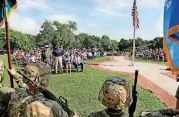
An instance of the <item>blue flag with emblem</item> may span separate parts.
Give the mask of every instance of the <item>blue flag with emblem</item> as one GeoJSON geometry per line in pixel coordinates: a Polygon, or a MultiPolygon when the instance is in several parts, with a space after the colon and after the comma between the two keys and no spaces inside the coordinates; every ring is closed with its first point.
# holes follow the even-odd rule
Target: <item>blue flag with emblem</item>
{"type": "Polygon", "coordinates": [[[165,53],[166,53],[168,64],[174,74],[179,74],[179,1],[177,0],[167,0],[165,1],[164,12],[164,21],[163,28],[164,34],[163,45],[165,53]]]}
{"type": "MultiPolygon", "coordinates": [[[[17,5],[17,0],[6,0],[7,6],[7,13],[8,19],[12,13],[17,7],[18,3],[17,5]]],[[[5,20],[4,9],[4,0],[0,0],[0,27],[4,24],[5,20]]]]}

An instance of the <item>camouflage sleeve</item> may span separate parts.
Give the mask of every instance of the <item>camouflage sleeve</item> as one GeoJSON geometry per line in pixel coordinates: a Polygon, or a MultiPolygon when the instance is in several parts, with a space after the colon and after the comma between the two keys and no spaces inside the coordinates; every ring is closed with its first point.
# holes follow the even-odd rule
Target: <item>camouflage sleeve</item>
{"type": "Polygon", "coordinates": [[[178,99],[179,99],[179,86],[178,86],[175,97],[178,99]]]}
{"type": "Polygon", "coordinates": [[[13,76],[16,82],[20,89],[21,88],[25,88],[26,86],[23,82],[22,80],[23,76],[16,72],[13,76]]]}
{"type": "MultiPolygon", "coordinates": [[[[45,104],[49,106],[50,105],[52,104],[52,112],[55,117],[70,117],[68,115],[63,109],[56,101],[48,100],[48,104],[46,101],[45,104]]],[[[44,101],[43,100],[43,102],[44,102],[44,101]]]]}
{"type": "Polygon", "coordinates": [[[153,116],[162,117],[169,117],[173,116],[171,117],[178,115],[179,114],[179,110],[171,108],[167,109],[163,109],[155,111],[147,112],[142,112],[140,115],[140,117],[155,117],[153,116]]]}
{"type": "Polygon", "coordinates": [[[159,110],[159,113],[163,114],[162,115],[175,116],[179,114],[179,110],[171,108],[167,108],[169,109],[165,109],[159,110]]]}

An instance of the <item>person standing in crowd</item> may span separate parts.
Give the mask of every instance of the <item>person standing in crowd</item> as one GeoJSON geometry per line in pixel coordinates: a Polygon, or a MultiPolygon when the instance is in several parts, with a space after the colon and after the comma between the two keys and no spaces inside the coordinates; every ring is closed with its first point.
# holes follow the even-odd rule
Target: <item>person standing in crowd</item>
{"type": "Polygon", "coordinates": [[[55,59],[55,71],[56,75],[58,71],[57,68],[58,70],[58,64],[60,68],[60,73],[63,73],[63,65],[62,58],[63,54],[63,50],[64,49],[60,48],[57,44],[54,51],[53,50],[53,55],[55,59]]]}
{"type": "Polygon", "coordinates": [[[132,101],[132,95],[130,87],[128,83],[124,78],[116,76],[108,78],[105,82],[104,82],[102,87],[99,93],[99,94],[98,98],[101,103],[106,107],[107,107],[106,109],[98,112],[94,112],[89,115],[88,117],[129,117],[129,115],[121,110],[125,108],[125,107],[129,107],[131,105],[132,101]]]}
{"type": "Polygon", "coordinates": [[[44,47],[42,48],[41,49],[41,58],[42,60],[40,61],[45,62],[46,56],[44,47]]]}
{"type": "Polygon", "coordinates": [[[47,45],[45,45],[45,52],[46,58],[45,63],[49,64],[51,67],[52,63],[52,52],[49,46],[47,45]]]}

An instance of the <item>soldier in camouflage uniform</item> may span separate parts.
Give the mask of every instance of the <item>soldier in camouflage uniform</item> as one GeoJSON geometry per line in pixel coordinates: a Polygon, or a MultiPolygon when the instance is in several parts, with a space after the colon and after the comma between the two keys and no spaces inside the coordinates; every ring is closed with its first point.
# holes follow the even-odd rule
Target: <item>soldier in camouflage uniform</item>
{"type": "Polygon", "coordinates": [[[7,112],[6,114],[7,106],[11,96],[10,95],[11,93],[15,93],[15,89],[7,87],[3,87],[2,82],[4,78],[4,69],[5,67],[3,62],[1,58],[0,59],[0,113],[1,117],[6,116],[7,112]]]}
{"type": "MultiPolygon", "coordinates": [[[[8,107],[9,117],[68,117],[68,115],[67,114],[57,102],[50,100],[49,100],[42,95],[36,88],[30,84],[28,84],[28,87],[26,91],[19,93],[14,97],[10,100],[8,107]]],[[[33,81],[38,83],[43,86],[48,86],[48,79],[44,76],[46,76],[51,73],[51,69],[50,66],[44,63],[31,63],[26,66],[25,72],[29,78],[33,81]]],[[[27,83],[24,78],[13,69],[8,71],[11,72],[9,73],[17,79],[18,78],[24,79],[22,80],[24,81],[22,82],[27,83]]],[[[73,116],[76,117],[77,117],[77,115],[73,116]]]]}
{"type": "Polygon", "coordinates": [[[132,96],[131,91],[129,85],[125,79],[121,77],[109,77],[104,83],[99,93],[99,97],[98,98],[101,103],[105,106],[107,107],[107,109],[97,112],[92,113],[87,117],[126,117],[130,116],[128,114],[123,112],[122,109],[126,107],[129,107],[132,101],[132,96]]]}
{"type": "MultiPolygon", "coordinates": [[[[167,109],[163,109],[154,111],[142,112],[140,115],[140,117],[179,117],[179,110],[173,108],[169,108],[167,109]]],[[[178,101],[179,97],[179,86],[176,93],[176,96],[175,96],[177,99],[178,101]]],[[[179,106],[177,101],[177,108],[179,106]]]]}

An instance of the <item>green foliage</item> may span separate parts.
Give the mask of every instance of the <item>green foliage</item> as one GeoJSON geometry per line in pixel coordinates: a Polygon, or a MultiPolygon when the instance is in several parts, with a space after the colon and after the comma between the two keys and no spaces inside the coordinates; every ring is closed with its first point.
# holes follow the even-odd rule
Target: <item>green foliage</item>
{"type": "MultiPolygon", "coordinates": [[[[153,49],[158,48],[162,48],[163,46],[163,44],[162,39],[164,38],[160,37],[157,37],[152,40],[147,41],[149,40],[143,40],[143,39],[138,37],[135,41],[135,46],[138,47],[148,47],[153,49]]],[[[122,51],[127,49],[131,49],[133,46],[133,39],[128,39],[130,40],[124,39],[122,38],[119,43],[118,45],[120,50],[122,51]]]]}
{"type": "MultiPolygon", "coordinates": [[[[34,36],[27,34],[21,33],[23,32],[16,31],[12,29],[10,29],[10,37],[11,49],[20,48],[28,49],[32,49],[36,47],[35,40],[34,36]]],[[[5,31],[5,29],[4,28],[0,30],[0,48],[2,49],[3,47],[6,48],[5,31]]]]}
{"type": "Polygon", "coordinates": [[[37,36],[36,41],[37,45],[41,46],[47,44],[49,44],[49,42],[52,42],[54,38],[54,26],[53,28],[52,23],[46,20],[42,25],[41,28],[40,32],[37,36]]]}
{"type": "Polygon", "coordinates": [[[93,48],[98,48],[104,50],[114,50],[118,49],[118,42],[114,40],[111,40],[109,36],[105,35],[104,34],[101,38],[99,37],[94,35],[90,35],[83,33],[76,35],[74,33],[77,29],[77,23],[73,21],[68,21],[68,23],[61,23],[58,21],[53,21],[53,23],[51,23],[47,21],[45,21],[42,25],[41,27],[42,29],[38,35],[37,36],[37,41],[38,45],[43,45],[48,42],[49,43],[55,44],[59,43],[61,45],[65,48],[79,48],[77,49],[86,48],[90,49],[93,48]],[[51,39],[50,37],[51,34],[51,39]]]}
{"type": "MultiPolygon", "coordinates": [[[[105,35],[101,37],[96,36],[94,35],[90,35],[85,33],[81,33],[77,35],[73,34],[75,33],[73,32],[77,30],[77,23],[73,21],[69,21],[66,23],[61,23],[57,21],[50,22],[46,20],[41,26],[41,30],[38,34],[34,36],[29,34],[25,34],[14,30],[10,30],[11,46],[12,49],[17,48],[31,49],[37,46],[43,46],[47,44],[52,44],[54,45],[59,44],[64,47],[62,48],[69,49],[67,48],[73,49],[75,48],[80,49],[85,48],[90,49],[95,48],[106,51],[119,50],[124,51],[122,50],[127,50],[132,49],[133,45],[133,39],[126,39],[122,38],[119,42],[115,40],[112,40],[109,36],[105,35]]],[[[155,39],[148,41],[138,37],[135,42],[136,47],[148,47],[153,49],[156,48],[162,48],[162,38],[160,37],[156,37],[155,39]]],[[[0,30],[0,48],[6,47],[5,38],[4,40],[5,34],[5,30],[4,28],[0,30]]]]}

